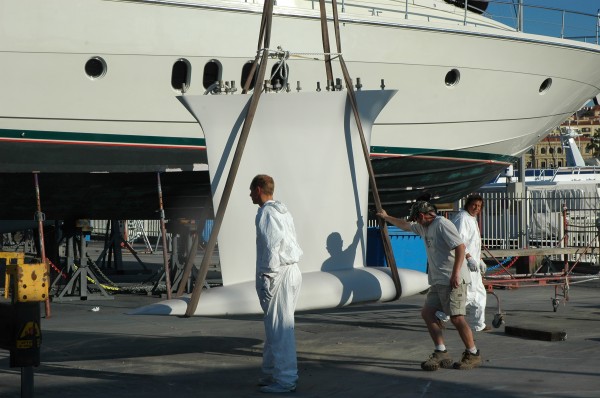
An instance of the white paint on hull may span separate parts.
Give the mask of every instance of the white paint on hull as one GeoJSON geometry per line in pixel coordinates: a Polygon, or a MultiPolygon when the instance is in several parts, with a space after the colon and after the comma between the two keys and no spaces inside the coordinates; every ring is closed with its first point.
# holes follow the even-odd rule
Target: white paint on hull
{"type": "MultiPolygon", "coordinates": [[[[202,294],[195,315],[260,313],[255,291],[255,261],[256,255],[254,217],[257,210],[249,198],[249,184],[254,175],[265,172],[275,178],[275,198],[282,198],[294,216],[298,238],[304,253],[299,265],[303,275],[303,286],[298,310],[336,307],[366,301],[389,300],[395,296],[396,289],[389,274],[380,270],[366,267],[365,230],[369,179],[359,133],[345,92],[274,94],[261,96],[241,158],[220,231],[215,226],[213,233],[218,232],[223,287],[208,290],[202,294]],[[332,243],[332,236],[346,238],[349,242],[337,248],[332,243]]],[[[179,98],[201,124],[206,136],[214,209],[220,206],[249,101],[249,96],[187,96],[179,98]]],[[[379,90],[356,92],[361,123],[367,146],[370,139],[371,128],[378,114],[395,92],[379,90]]],[[[411,270],[402,270],[402,295],[414,294],[426,288],[426,274],[411,270]]],[[[187,299],[179,299],[160,303],[134,313],[166,313],[179,315],[186,312],[187,299]]]]}
{"type": "MultiPolygon", "coordinates": [[[[256,174],[269,174],[275,179],[275,197],[287,205],[294,218],[299,242],[304,252],[300,265],[302,272],[341,270],[365,265],[366,251],[366,225],[368,201],[369,178],[360,138],[346,92],[324,92],[318,93],[262,94],[260,99],[242,155],[218,237],[222,277],[225,286],[255,279],[255,216],[258,208],[249,197],[249,184],[256,174]],[[341,248],[331,247],[329,240],[334,234],[346,242],[341,248]]],[[[232,96],[185,96],[179,98],[198,120],[205,132],[214,209],[219,209],[248,104],[251,95],[232,96]]],[[[371,128],[380,111],[396,92],[377,90],[356,93],[366,144],[370,142],[371,128]]]]}
{"type": "MultiPolygon", "coordinates": [[[[388,301],[393,299],[395,295],[395,287],[391,277],[389,268],[369,267],[359,267],[349,270],[326,272],[319,271],[307,273],[303,272],[303,282],[298,304],[297,311],[303,311],[339,307],[352,304],[375,301],[388,301]]],[[[256,293],[254,280],[232,285],[207,289],[202,293],[195,316],[205,316],[255,314],[262,313],[256,293]]],[[[163,301],[135,309],[128,313],[134,315],[169,315],[180,316],[185,315],[190,298],[188,294],[181,297],[163,301]]],[[[426,274],[418,271],[399,268],[399,275],[403,289],[401,297],[407,297],[422,292],[429,287],[426,274]]]]}

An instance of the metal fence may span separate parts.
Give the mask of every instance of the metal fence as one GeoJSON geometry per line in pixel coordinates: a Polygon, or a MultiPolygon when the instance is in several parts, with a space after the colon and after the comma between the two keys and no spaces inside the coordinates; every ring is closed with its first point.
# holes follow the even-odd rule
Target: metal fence
{"type": "MultiPolygon", "coordinates": [[[[139,242],[144,244],[150,248],[156,250],[161,243],[161,229],[160,220],[118,220],[124,239],[131,243],[139,242]]],[[[92,232],[93,239],[104,239],[106,235],[110,233],[110,220],[90,220],[90,224],[93,229],[92,232]]],[[[201,236],[202,241],[208,241],[214,223],[214,219],[206,219],[201,236]]],[[[171,235],[167,233],[168,239],[171,235]]]]}
{"type": "MultiPolygon", "coordinates": [[[[160,220],[127,220],[123,222],[123,226],[127,228],[124,232],[126,240],[130,242],[134,242],[141,239],[145,236],[149,239],[154,240],[161,236],[161,231],[160,220]]],[[[96,237],[104,236],[106,234],[109,220],[91,220],[89,224],[93,227],[92,235],[96,237]]]]}
{"type": "MultiPolygon", "coordinates": [[[[598,195],[591,195],[579,190],[543,190],[539,191],[527,191],[524,195],[507,192],[483,192],[484,206],[479,220],[483,244],[489,249],[550,248],[554,247],[569,248],[581,248],[580,254],[586,251],[584,255],[572,254],[568,260],[594,263],[598,263],[599,247],[598,236],[599,228],[597,220],[600,216],[600,201],[598,195]]],[[[456,208],[462,207],[462,201],[458,201],[456,208]]]]}
{"type": "MultiPolygon", "coordinates": [[[[497,192],[483,192],[484,206],[479,219],[483,245],[490,250],[497,249],[546,248],[558,247],[565,248],[580,248],[584,255],[570,255],[570,260],[597,264],[600,260],[599,253],[600,247],[598,239],[600,211],[600,197],[578,189],[564,189],[562,190],[529,190],[524,194],[517,194],[503,191],[497,192]]],[[[146,241],[153,246],[158,245],[160,234],[160,220],[126,220],[126,238],[129,242],[146,241]]],[[[98,239],[107,233],[107,220],[92,220],[93,233],[98,239]]],[[[212,220],[208,220],[203,233],[203,238],[207,241],[212,225],[212,220]]],[[[464,203],[462,199],[453,205],[455,209],[461,209],[464,203]]],[[[451,219],[458,210],[443,213],[451,219]]],[[[368,226],[377,226],[376,220],[370,218],[368,226]]]]}

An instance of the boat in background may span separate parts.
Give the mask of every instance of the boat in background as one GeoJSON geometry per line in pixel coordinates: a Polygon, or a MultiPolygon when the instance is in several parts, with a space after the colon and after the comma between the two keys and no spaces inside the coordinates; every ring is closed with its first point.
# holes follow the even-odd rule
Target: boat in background
{"type": "MultiPolygon", "coordinates": [[[[547,185],[557,185],[563,183],[569,183],[573,184],[594,182],[600,184],[600,167],[587,165],[575,141],[581,134],[569,126],[560,127],[560,138],[562,146],[565,152],[566,162],[566,166],[556,168],[540,169],[526,169],[524,174],[526,186],[547,185]]],[[[493,189],[496,187],[504,187],[509,183],[519,183],[519,172],[514,170],[512,164],[482,188],[485,189],[493,189]]]]}
{"type": "MultiPolygon", "coordinates": [[[[0,179],[19,173],[41,172],[41,182],[62,176],[41,192],[47,198],[60,193],[75,204],[99,199],[85,195],[88,185],[106,191],[101,217],[91,207],[62,206],[60,211],[43,202],[44,211],[61,217],[109,218],[129,201],[98,173],[122,173],[123,184],[169,170],[180,170],[193,187],[201,185],[208,173],[203,131],[175,97],[179,95],[239,95],[241,86],[249,80],[263,4],[254,0],[88,0],[59,0],[51,2],[0,0],[0,60],[2,64],[0,107],[0,179]],[[69,174],[90,173],[81,178],[69,178],[69,174]]],[[[378,0],[367,3],[342,0],[339,11],[343,54],[357,89],[390,88],[399,92],[385,108],[373,128],[371,155],[382,202],[387,211],[399,215],[418,197],[426,193],[436,202],[451,202],[485,184],[600,91],[600,45],[522,32],[523,19],[515,27],[496,21],[481,8],[468,11],[454,4],[461,1],[423,0],[402,1],[378,0]]],[[[287,95],[288,91],[345,90],[340,81],[326,82],[318,2],[305,0],[278,0],[274,12],[269,80],[255,83],[269,95],[287,95]]],[[[0,208],[0,219],[30,219],[35,205],[12,207],[18,197],[30,196],[34,186],[28,177],[4,190],[0,208]]],[[[137,217],[158,218],[155,206],[137,217]]],[[[590,17],[590,36],[594,36],[597,18],[590,17]]],[[[273,119],[285,133],[286,120],[273,119]]],[[[343,76],[338,65],[333,62],[335,77],[343,76]]],[[[180,197],[192,196],[184,189],[175,190],[180,197]]],[[[191,205],[190,218],[199,210],[191,205]]],[[[178,198],[167,196],[166,204],[178,198]]]]}
{"type": "Polygon", "coordinates": [[[525,179],[522,183],[513,173],[511,169],[499,176],[492,182],[481,187],[478,191],[484,198],[486,205],[481,217],[482,236],[489,247],[498,246],[502,248],[531,247],[580,247],[580,255],[569,255],[569,260],[597,263],[597,256],[592,252],[584,252],[594,245],[597,238],[600,216],[598,212],[600,204],[600,166],[587,166],[575,141],[580,134],[569,126],[560,129],[560,137],[567,161],[567,166],[553,169],[529,169],[525,171],[525,179]]]}

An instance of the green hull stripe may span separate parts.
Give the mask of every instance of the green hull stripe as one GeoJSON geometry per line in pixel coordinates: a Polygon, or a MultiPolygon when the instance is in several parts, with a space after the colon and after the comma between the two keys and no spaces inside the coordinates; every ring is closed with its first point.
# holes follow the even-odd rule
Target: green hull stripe
{"type": "MultiPolygon", "coordinates": [[[[98,143],[106,143],[118,145],[137,145],[205,147],[206,143],[204,138],[190,138],[138,135],[101,134],[97,133],[80,133],[47,131],[0,129],[0,138],[18,141],[21,140],[36,141],[34,140],[59,142],[77,141],[91,144],[98,143]]],[[[512,156],[484,153],[446,150],[436,150],[424,148],[400,148],[373,146],[370,154],[377,156],[395,155],[410,156],[424,156],[436,158],[450,158],[468,160],[484,160],[511,163],[519,159],[512,156]]]]}
{"type": "Polygon", "coordinates": [[[460,160],[479,160],[492,161],[508,163],[513,163],[519,159],[513,156],[477,152],[473,152],[446,150],[439,150],[423,148],[400,148],[377,146],[371,146],[371,154],[375,156],[385,156],[396,155],[421,157],[444,158],[450,158],[460,160]]]}
{"type": "Polygon", "coordinates": [[[0,138],[15,140],[40,140],[61,142],[76,141],[92,144],[97,143],[106,143],[118,145],[142,145],[165,146],[185,146],[202,147],[206,146],[204,138],[189,138],[157,136],[137,135],[103,134],[97,133],[75,133],[69,132],[47,131],[0,129],[0,138]]]}

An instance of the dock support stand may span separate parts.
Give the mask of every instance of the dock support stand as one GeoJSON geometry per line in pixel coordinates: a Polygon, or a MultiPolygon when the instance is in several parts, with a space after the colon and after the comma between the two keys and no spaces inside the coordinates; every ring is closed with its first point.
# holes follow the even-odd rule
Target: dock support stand
{"type": "MultiPolygon", "coordinates": [[[[82,230],[78,227],[77,232],[79,236],[79,266],[76,271],[72,274],[67,284],[53,301],[61,301],[86,300],[90,299],[97,300],[111,300],[115,297],[110,296],[98,280],[94,273],[89,269],[86,252],[86,246],[85,237],[82,230]],[[89,290],[88,284],[93,285],[99,290],[99,293],[94,293],[89,290]],[[92,280],[88,282],[88,276],[92,280]]],[[[69,270],[72,270],[71,266],[74,262],[74,254],[69,252],[67,258],[69,270]]],[[[73,237],[68,238],[67,250],[74,251],[73,237]]]]}
{"type": "MultiPolygon", "coordinates": [[[[201,245],[202,233],[206,223],[208,211],[205,211],[200,221],[178,222],[174,221],[169,225],[174,225],[169,229],[173,235],[169,269],[173,276],[172,279],[171,291],[178,297],[188,292],[193,284],[198,272],[194,272],[194,265],[198,251],[201,245]]],[[[165,278],[165,271],[163,270],[160,275],[152,290],[152,294],[157,294],[159,285],[165,278]]],[[[208,287],[208,283],[205,280],[204,287],[208,287]]]]}
{"type": "MultiPolygon", "coordinates": [[[[200,219],[197,223],[196,233],[195,233],[191,247],[186,260],[186,264],[182,271],[182,274],[176,276],[177,279],[173,286],[178,286],[176,293],[176,297],[182,296],[187,286],[193,286],[192,270],[197,253],[201,236],[207,221],[209,214],[209,212],[213,214],[211,202],[211,198],[210,197],[206,199],[200,218],[200,219]]],[[[205,281],[205,286],[208,286],[205,281]]]]}
{"type": "Polygon", "coordinates": [[[123,272],[122,251],[122,247],[124,247],[130,251],[141,266],[145,272],[151,272],[139,257],[137,253],[123,237],[121,228],[121,224],[119,220],[108,220],[105,237],[105,247],[98,257],[96,263],[101,265],[102,268],[111,268],[111,263],[114,259],[114,269],[116,273],[123,272]],[[107,266],[105,257],[108,252],[108,263],[107,266]]]}
{"type": "MultiPolygon", "coordinates": [[[[183,267],[179,267],[173,281],[173,287],[177,286],[176,297],[183,295],[187,288],[193,284],[192,279],[192,269],[194,265],[194,261],[196,256],[199,243],[199,238],[202,232],[198,229],[193,233],[192,243],[189,251],[186,257],[186,262],[183,267]]],[[[199,223],[197,228],[202,228],[200,226],[204,224],[199,223]]]]}

